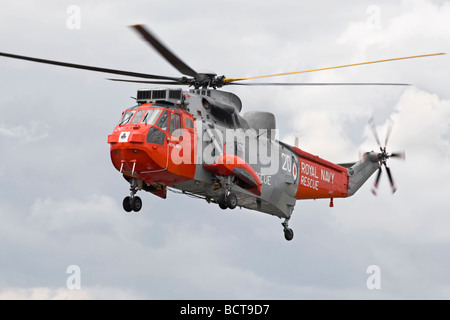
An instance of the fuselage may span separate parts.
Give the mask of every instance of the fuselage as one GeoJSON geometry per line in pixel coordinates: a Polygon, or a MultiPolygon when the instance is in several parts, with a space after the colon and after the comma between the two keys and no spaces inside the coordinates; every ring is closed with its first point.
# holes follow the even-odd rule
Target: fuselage
{"type": "MultiPolygon", "coordinates": [[[[229,93],[220,94],[220,91],[202,90],[187,92],[166,90],[165,94],[157,93],[163,100],[152,101],[153,92],[140,93],[139,104],[124,111],[120,120],[108,140],[113,165],[128,181],[135,180],[138,187],[161,197],[166,198],[166,188],[170,187],[205,198],[208,201],[216,201],[227,188],[237,194],[238,206],[271,214],[283,218],[289,218],[294,208],[296,200],[305,199],[341,198],[351,195],[349,191],[356,188],[350,177],[352,170],[325,160],[302,150],[276,140],[275,124],[265,113],[240,116],[240,102],[237,97],[229,93]]],[[[371,165],[366,176],[374,172],[377,166],[371,165]]]]}

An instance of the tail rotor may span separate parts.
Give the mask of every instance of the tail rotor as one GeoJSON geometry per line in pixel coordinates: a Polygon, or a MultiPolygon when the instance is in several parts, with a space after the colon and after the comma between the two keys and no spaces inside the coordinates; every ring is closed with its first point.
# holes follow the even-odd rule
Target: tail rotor
{"type": "Polygon", "coordinates": [[[371,191],[374,195],[377,195],[377,191],[379,186],[379,182],[382,174],[382,168],[384,165],[391,187],[392,193],[396,193],[397,188],[393,179],[392,173],[390,169],[387,165],[387,160],[392,157],[393,158],[397,158],[403,160],[405,159],[405,151],[395,152],[390,154],[386,151],[386,147],[390,137],[392,130],[393,126],[393,122],[390,118],[388,125],[386,134],[384,147],[381,145],[374,120],[373,116],[369,121],[369,124],[376,141],[379,145],[380,153],[377,154],[377,158],[379,162],[379,167],[375,181],[373,187],[371,191]]]}

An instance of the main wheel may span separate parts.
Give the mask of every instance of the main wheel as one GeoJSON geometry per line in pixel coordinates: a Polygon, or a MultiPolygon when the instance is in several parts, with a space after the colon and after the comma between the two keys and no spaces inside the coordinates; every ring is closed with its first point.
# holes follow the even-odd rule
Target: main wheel
{"type": "Polygon", "coordinates": [[[123,209],[127,212],[131,212],[133,210],[132,207],[131,202],[131,198],[132,197],[128,196],[123,199],[123,209]]]}
{"type": "Polygon", "coordinates": [[[225,194],[221,194],[218,198],[217,202],[220,208],[224,210],[228,208],[227,201],[225,194]]]}
{"type": "Polygon", "coordinates": [[[226,201],[228,208],[232,209],[236,208],[237,204],[237,196],[232,193],[231,193],[226,197],[226,201]]]}
{"type": "Polygon", "coordinates": [[[131,200],[131,206],[133,211],[137,212],[141,210],[142,206],[142,201],[140,197],[136,196],[131,200]]]}
{"type": "Polygon", "coordinates": [[[291,241],[293,239],[294,235],[294,234],[293,230],[289,228],[285,228],[284,230],[284,234],[285,238],[287,241],[291,241]]]}

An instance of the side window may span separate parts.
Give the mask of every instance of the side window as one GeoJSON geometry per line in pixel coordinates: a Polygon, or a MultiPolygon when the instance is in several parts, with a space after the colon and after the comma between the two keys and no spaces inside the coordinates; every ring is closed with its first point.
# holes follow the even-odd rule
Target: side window
{"type": "Polygon", "coordinates": [[[169,115],[167,110],[165,110],[160,117],[156,124],[156,126],[160,127],[164,132],[167,128],[168,117],[169,115]]]}
{"type": "Polygon", "coordinates": [[[194,127],[192,119],[188,118],[185,118],[185,126],[190,129],[193,129],[194,127]]]}
{"type": "Polygon", "coordinates": [[[181,129],[181,115],[174,113],[171,114],[170,125],[170,129],[169,127],[170,134],[173,134],[175,130],[180,129],[181,129]]]}
{"type": "Polygon", "coordinates": [[[164,145],[165,137],[166,137],[165,133],[155,127],[151,127],[148,132],[146,140],[149,144],[150,143],[161,145],[164,145]]]}
{"type": "Polygon", "coordinates": [[[181,115],[177,114],[175,114],[176,122],[176,127],[177,129],[181,129],[181,115]]]}
{"type": "Polygon", "coordinates": [[[175,130],[176,129],[175,122],[175,116],[172,112],[171,116],[170,123],[169,131],[171,135],[175,130]]]}

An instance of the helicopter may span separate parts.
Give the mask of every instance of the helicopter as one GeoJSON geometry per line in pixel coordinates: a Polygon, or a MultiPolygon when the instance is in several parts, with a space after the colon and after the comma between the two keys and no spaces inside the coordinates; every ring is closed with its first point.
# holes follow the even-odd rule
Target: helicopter
{"type": "Polygon", "coordinates": [[[384,165],[393,193],[397,190],[391,172],[387,164],[389,158],[405,159],[405,152],[388,153],[386,146],[393,126],[389,124],[384,146],[380,142],[373,117],[369,122],[380,151],[365,152],[359,161],[351,163],[336,164],[299,148],[298,143],[291,145],[278,140],[275,114],[267,111],[252,111],[241,114],[242,102],[236,94],[218,89],[228,85],[255,86],[397,85],[404,86],[409,84],[397,83],[310,83],[288,82],[247,82],[256,79],[282,76],[398,60],[443,55],[437,53],[363,62],[308,70],[239,78],[228,78],[210,71],[198,72],[187,65],[142,24],[130,26],[170,64],[181,73],[182,77],[175,77],[90,66],[0,52],[0,56],[59,66],[137,78],[145,80],[109,78],[113,81],[128,82],[163,86],[156,88],[138,89],[135,105],[126,109],[111,134],[107,136],[112,164],[130,185],[130,193],[121,201],[125,212],[139,212],[143,207],[142,199],[136,195],[141,189],[166,200],[168,190],[199,198],[218,205],[223,210],[239,207],[272,215],[284,220],[282,224],[285,240],[293,240],[294,232],[288,225],[297,200],[312,199],[329,199],[329,206],[334,207],[334,198],[346,198],[354,195],[373,174],[378,172],[372,190],[375,196],[384,165]]]}

